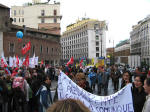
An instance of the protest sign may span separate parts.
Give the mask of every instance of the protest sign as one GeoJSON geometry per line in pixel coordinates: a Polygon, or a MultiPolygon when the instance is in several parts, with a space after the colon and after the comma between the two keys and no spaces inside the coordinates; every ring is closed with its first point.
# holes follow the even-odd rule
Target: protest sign
{"type": "Polygon", "coordinates": [[[58,84],[58,96],[59,100],[64,99],[70,98],[77,99],[84,103],[91,111],[92,112],[134,112],[132,99],[131,88],[131,86],[133,85],[129,84],[125,87],[116,93],[109,96],[98,96],[90,93],[81,88],[75,83],[66,75],[62,72],[61,72],[59,77],[58,84]]]}

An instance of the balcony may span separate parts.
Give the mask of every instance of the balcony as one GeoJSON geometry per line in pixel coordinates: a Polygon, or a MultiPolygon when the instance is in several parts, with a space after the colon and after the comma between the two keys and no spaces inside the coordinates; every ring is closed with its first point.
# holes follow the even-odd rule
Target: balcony
{"type": "Polygon", "coordinates": [[[62,16],[50,16],[42,15],[44,16],[41,15],[37,17],[40,18],[60,18],[61,20],[62,16]]]}

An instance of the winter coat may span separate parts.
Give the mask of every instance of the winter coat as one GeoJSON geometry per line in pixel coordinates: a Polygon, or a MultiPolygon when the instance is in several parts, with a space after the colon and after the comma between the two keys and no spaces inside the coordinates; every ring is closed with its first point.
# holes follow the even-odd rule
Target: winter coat
{"type": "Polygon", "coordinates": [[[139,92],[137,88],[136,89],[133,82],[132,86],[133,84],[132,89],[132,94],[133,102],[134,112],[142,112],[142,111],[144,104],[144,103],[146,99],[146,94],[143,87],[142,88],[141,92],[139,92]]]}
{"type": "Polygon", "coordinates": [[[38,95],[39,93],[40,97],[40,100],[39,98],[40,102],[38,103],[40,103],[39,110],[39,112],[46,112],[47,108],[50,107],[51,103],[52,105],[52,100],[51,91],[47,85],[45,84],[43,85],[42,85],[37,94],[38,95]]]}
{"type": "Polygon", "coordinates": [[[98,73],[97,76],[98,84],[102,84],[102,73],[98,73]]]}
{"type": "Polygon", "coordinates": [[[96,73],[92,72],[90,72],[90,74],[88,76],[91,82],[91,86],[92,85],[96,83],[96,73]]]}

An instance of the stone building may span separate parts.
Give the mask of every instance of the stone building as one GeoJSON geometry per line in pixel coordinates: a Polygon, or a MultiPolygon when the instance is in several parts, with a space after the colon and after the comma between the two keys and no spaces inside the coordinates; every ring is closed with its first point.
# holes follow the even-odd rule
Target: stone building
{"type": "Polygon", "coordinates": [[[29,3],[24,5],[25,6],[12,6],[11,9],[11,16],[13,19],[13,24],[21,26],[25,25],[27,27],[38,29],[45,31],[49,31],[51,33],[56,34],[60,34],[60,24],[62,16],[60,14],[60,3],[58,2],[54,2],[54,4],[43,3],[42,4],[40,0],[33,0],[33,3],[29,3]]]}
{"type": "Polygon", "coordinates": [[[65,32],[63,32],[61,39],[62,56],[62,60],[68,60],[73,56],[75,60],[80,60],[78,59],[85,58],[90,60],[93,58],[106,57],[106,34],[107,26],[105,21],[100,21],[92,19],[87,18],[83,18],[83,19],[78,21],[75,23],[68,26],[65,32]]]}
{"type": "Polygon", "coordinates": [[[150,15],[147,16],[147,17],[142,20],[138,22],[138,24],[133,26],[132,29],[131,33],[130,31],[131,47],[131,55],[135,55],[139,57],[140,57],[141,61],[140,59],[141,63],[145,64],[150,65],[150,15]]]}
{"type": "MultiPolygon", "coordinates": [[[[59,64],[60,60],[61,50],[60,39],[60,35],[49,33],[48,31],[44,31],[36,29],[25,27],[15,25],[11,24],[10,24],[8,29],[4,30],[0,30],[0,40],[1,50],[0,55],[4,50],[4,54],[7,60],[8,60],[9,56],[12,56],[17,55],[21,58],[26,58],[24,57],[26,56],[21,54],[21,50],[25,45],[26,44],[30,41],[31,43],[31,48],[29,52],[26,53],[29,54],[30,57],[33,57],[34,53],[36,54],[34,55],[39,57],[39,60],[43,60],[47,63],[54,65],[59,64]],[[17,31],[22,31],[24,34],[23,38],[21,42],[19,42],[16,36],[17,31]]],[[[4,20],[3,20],[1,21],[6,21],[4,20]]],[[[1,23],[0,25],[1,27],[1,23]]],[[[9,16],[9,13],[8,14],[9,16]]]]}
{"type": "Polygon", "coordinates": [[[114,50],[115,62],[117,64],[127,65],[128,63],[128,56],[130,56],[130,42],[127,38],[127,40],[122,41],[118,44],[116,46],[114,50]]]}

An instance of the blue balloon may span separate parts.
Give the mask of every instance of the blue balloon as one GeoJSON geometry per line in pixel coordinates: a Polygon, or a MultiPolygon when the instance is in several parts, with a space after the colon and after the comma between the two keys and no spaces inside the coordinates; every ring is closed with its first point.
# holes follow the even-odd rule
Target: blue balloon
{"type": "Polygon", "coordinates": [[[21,38],[22,40],[23,36],[23,32],[19,31],[16,33],[16,37],[19,38],[21,38]]]}

